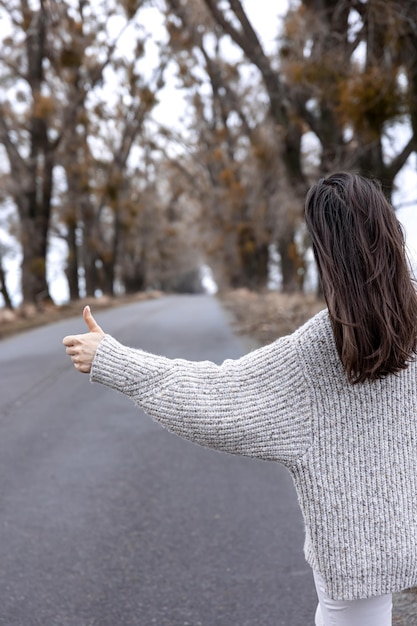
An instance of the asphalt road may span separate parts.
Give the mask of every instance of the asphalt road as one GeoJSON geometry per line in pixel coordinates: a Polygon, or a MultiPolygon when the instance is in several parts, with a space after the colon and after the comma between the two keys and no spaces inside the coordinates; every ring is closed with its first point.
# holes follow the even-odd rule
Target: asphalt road
{"type": "MultiPolygon", "coordinates": [[[[313,626],[316,601],[312,577],[302,553],[303,524],[291,478],[280,465],[218,453],[184,441],[171,434],[140,412],[127,398],[90,381],[75,371],[61,344],[63,335],[85,331],[81,318],[59,322],[0,342],[0,625],[9,626],[287,626],[313,626]]],[[[209,296],[181,296],[148,301],[98,313],[97,321],[120,341],[168,356],[219,361],[239,356],[252,347],[232,333],[228,318],[215,299],[209,296]]]]}

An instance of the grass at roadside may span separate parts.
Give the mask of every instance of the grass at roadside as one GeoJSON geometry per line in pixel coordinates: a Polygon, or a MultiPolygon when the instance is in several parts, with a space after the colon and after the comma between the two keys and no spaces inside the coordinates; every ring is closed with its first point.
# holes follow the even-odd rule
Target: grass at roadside
{"type": "Polygon", "coordinates": [[[246,289],[239,289],[218,294],[223,305],[232,315],[235,321],[235,329],[239,333],[251,336],[263,345],[271,342],[278,337],[290,334],[316,313],[325,307],[324,301],[311,294],[296,293],[292,294],[284,294],[277,292],[253,292],[246,289]]]}

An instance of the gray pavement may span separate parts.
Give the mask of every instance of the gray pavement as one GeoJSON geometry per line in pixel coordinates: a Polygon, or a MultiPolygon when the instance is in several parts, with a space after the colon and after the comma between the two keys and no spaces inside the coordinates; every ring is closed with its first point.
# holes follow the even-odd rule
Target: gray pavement
{"type": "MultiPolygon", "coordinates": [[[[0,626],[153,626],[312,626],[316,600],[312,577],[302,553],[303,523],[289,474],[278,464],[235,457],[208,450],[178,439],[141,413],[129,400],[75,372],[60,343],[65,334],[84,331],[82,319],[64,321],[0,342],[0,626]]],[[[170,356],[218,361],[243,354],[252,346],[235,336],[217,300],[208,296],[180,296],[133,304],[97,314],[98,323],[124,343],[170,356]]]]}

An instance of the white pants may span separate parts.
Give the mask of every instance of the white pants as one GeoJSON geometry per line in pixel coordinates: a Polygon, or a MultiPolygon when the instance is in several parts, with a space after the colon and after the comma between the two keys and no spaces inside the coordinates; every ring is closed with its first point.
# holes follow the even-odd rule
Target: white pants
{"type": "Polygon", "coordinates": [[[317,572],[313,572],[319,603],[316,613],[315,620],[315,626],[392,626],[392,594],[375,597],[350,601],[339,601],[330,599],[325,591],[324,583],[322,578],[317,572]]]}

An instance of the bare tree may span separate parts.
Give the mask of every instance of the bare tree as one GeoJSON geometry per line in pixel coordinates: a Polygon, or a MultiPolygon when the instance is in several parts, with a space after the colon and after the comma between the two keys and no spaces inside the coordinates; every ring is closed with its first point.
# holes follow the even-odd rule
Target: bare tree
{"type": "Polygon", "coordinates": [[[408,105],[413,101],[413,80],[416,65],[414,21],[412,17],[413,3],[399,3],[395,0],[358,2],[354,0],[331,0],[324,5],[320,0],[304,0],[299,7],[289,12],[286,18],[286,38],[281,50],[282,70],[287,79],[295,109],[318,139],[321,146],[320,172],[324,173],[337,169],[355,169],[375,176],[384,182],[387,193],[391,192],[395,178],[412,152],[416,150],[415,117],[413,107],[408,105]],[[408,141],[393,157],[384,151],[384,141],[387,129],[405,116],[411,120],[412,133],[408,141]]]}
{"type": "Polygon", "coordinates": [[[0,140],[6,149],[13,181],[11,192],[19,214],[23,255],[22,268],[22,290],[25,303],[49,299],[49,292],[46,280],[46,257],[53,182],[53,169],[58,139],[48,132],[48,118],[51,114],[53,105],[45,91],[45,66],[47,59],[46,44],[48,17],[43,1],[35,11],[25,0],[21,0],[20,4],[13,2],[1,2],[0,7],[9,13],[14,34],[3,40],[2,59],[4,82],[20,84],[16,96],[29,101],[24,114],[17,114],[11,103],[3,99],[0,103],[0,140]]]}
{"type": "MultiPolygon", "coordinates": [[[[168,3],[176,17],[180,17],[183,21],[193,14],[198,16],[193,23],[200,22],[193,30],[200,36],[199,42],[194,38],[194,44],[201,48],[201,34],[206,32],[217,38],[223,33],[231,37],[233,41],[241,50],[245,57],[259,72],[268,104],[265,114],[264,121],[273,139],[268,148],[270,172],[267,177],[270,201],[288,197],[289,191],[293,197],[298,197],[298,202],[274,202],[276,214],[272,231],[282,260],[283,289],[290,291],[299,288],[298,272],[300,260],[295,239],[301,218],[302,198],[305,192],[305,181],[302,165],[301,140],[303,132],[302,121],[292,114],[287,87],[270,57],[265,53],[258,35],[249,20],[241,3],[237,0],[220,3],[215,0],[203,0],[202,4],[206,7],[212,19],[211,24],[203,21],[201,3],[180,3],[172,0],[168,3]],[[282,162],[285,168],[279,168],[279,176],[272,175],[272,168],[282,162]],[[282,213],[279,208],[285,204],[287,211],[282,213]]],[[[246,224],[238,237],[241,245],[247,251],[253,248],[255,232],[251,230],[254,222],[250,225],[246,224]]],[[[265,272],[268,259],[265,255],[265,242],[259,252],[259,259],[263,258],[262,264],[265,272]]],[[[237,113],[242,121],[245,104],[235,99],[234,106],[238,105],[237,113]]],[[[227,94],[228,106],[230,111],[230,91],[223,81],[220,93],[227,94]]],[[[218,81],[219,72],[210,72],[210,66],[205,58],[206,65],[210,76],[218,81]]],[[[255,141],[259,133],[249,129],[250,141],[255,141]]],[[[257,98],[261,110],[266,108],[259,97],[260,87],[257,98]]],[[[242,258],[243,264],[250,259],[245,254],[242,258]]],[[[248,130],[243,123],[240,131],[244,132],[248,130]]],[[[266,166],[265,160],[262,165],[266,166]]]]}
{"type": "MultiPolygon", "coordinates": [[[[179,67],[179,77],[188,93],[192,124],[191,132],[195,142],[189,148],[191,157],[172,164],[183,169],[184,183],[188,180],[195,197],[199,197],[205,231],[203,238],[210,265],[214,268],[219,285],[246,286],[252,288],[262,288],[267,284],[269,248],[278,232],[282,241],[284,227],[288,224],[287,213],[280,210],[284,202],[276,202],[278,189],[281,201],[285,194],[287,175],[281,159],[282,139],[276,132],[275,124],[271,122],[266,101],[259,97],[263,87],[252,73],[251,80],[247,78],[250,66],[249,61],[242,58],[237,64],[222,55],[224,35],[202,2],[188,3],[169,0],[167,10],[167,26],[170,36],[170,43],[179,67]]],[[[285,284],[289,285],[291,279],[284,266],[285,284]]]]}
{"type": "MultiPolygon", "coordinates": [[[[106,36],[107,19],[125,9],[127,25],[144,2],[122,3],[112,2],[106,5],[106,12],[93,12],[92,7],[82,0],[77,4],[48,2],[41,0],[38,5],[24,0],[1,0],[0,7],[9,20],[10,35],[4,34],[0,65],[4,84],[8,87],[0,104],[0,139],[6,150],[10,166],[10,192],[17,208],[20,224],[20,240],[23,254],[22,269],[22,289],[24,302],[38,303],[50,298],[46,277],[46,261],[54,197],[54,170],[58,164],[67,172],[68,201],[61,215],[66,222],[69,251],[69,262],[67,270],[71,297],[79,297],[78,282],[79,258],[76,233],[81,224],[84,235],[86,268],[93,268],[97,257],[89,245],[97,234],[94,228],[97,220],[86,185],[86,166],[82,159],[92,156],[86,132],[94,106],[86,105],[105,79],[105,71],[113,62],[118,38],[106,36]]],[[[134,138],[133,128],[138,127],[144,109],[149,110],[149,98],[143,85],[139,84],[135,91],[142,91],[141,110],[136,102],[130,108],[129,124],[125,123],[125,137],[114,160],[122,169],[127,146],[134,138]]],[[[127,66],[131,74],[131,85],[133,90],[135,77],[127,66]]]]}

